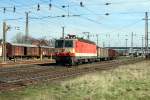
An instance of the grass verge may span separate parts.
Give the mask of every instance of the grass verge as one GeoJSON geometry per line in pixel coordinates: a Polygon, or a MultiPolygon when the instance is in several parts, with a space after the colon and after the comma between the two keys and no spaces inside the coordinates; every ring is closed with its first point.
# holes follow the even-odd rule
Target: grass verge
{"type": "Polygon", "coordinates": [[[150,61],[144,61],[139,63],[133,64],[120,66],[118,69],[113,69],[113,70],[97,72],[84,75],[78,77],[55,82],[47,83],[40,84],[35,86],[30,86],[24,89],[17,91],[12,91],[8,92],[0,93],[0,100],[150,100],[150,61]]]}

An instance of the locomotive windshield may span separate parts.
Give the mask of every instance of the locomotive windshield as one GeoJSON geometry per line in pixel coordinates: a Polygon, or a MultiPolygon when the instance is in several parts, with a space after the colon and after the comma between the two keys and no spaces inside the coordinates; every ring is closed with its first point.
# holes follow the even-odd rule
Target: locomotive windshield
{"type": "Polygon", "coordinates": [[[56,40],[55,45],[56,48],[68,47],[69,48],[73,47],[73,40],[56,40]]]}

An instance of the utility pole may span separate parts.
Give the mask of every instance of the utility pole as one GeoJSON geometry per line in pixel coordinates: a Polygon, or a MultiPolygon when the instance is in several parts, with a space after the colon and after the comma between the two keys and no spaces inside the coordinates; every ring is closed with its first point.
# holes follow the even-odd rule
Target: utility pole
{"type": "Polygon", "coordinates": [[[145,20],[145,58],[148,58],[148,19],[149,21],[148,16],[148,12],[145,12],[145,18],[142,20],[145,20]]]}
{"type": "Polygon", "coordinates": [[[62,30],[62,37],[64,40],[64,36],[65,32],[64,31],[65,27],[63,25],[62,30]]]}
{"type": "Polygon", "coordinates": [[[29,12],[25,12],[26,16],[26,21],[25,34],[25,43],[29,42],[28,41],[29,31],[29,12]]]}
{"type": "Polygon", "coordinates": [[[144,37],[142,35],[142,54],[144,54],[144,48],[143,50],[144,44],[144,37]]]}
{"type": "Polygon", "coordinates": [[[103,42],[103,48],[105,48],[105,42],[103,42]]]}
{"type": "Polygon", "coordinates": [[[134,35],[132,31],[131,38],[131,53],[133,57],[133,35],[134,35]]]}
{"type": "Polygon", "coordinates": [[[69,9],[69,4],[68,6],[68,10],[67,8],[68,12],[68,18],[70,16],[69,9]]]}
{"type": "Polygon", "coordinates": [[[3,25],[3,40],[2,49],[3,63],[7,62],[6,61],[6,57],[7,59],[6,54],[6,50],[7,52],[6,45],[6,33],[10,27],[9,28],[4,20],[3,25]]]}
{"type": "Polygon", "coordinates": [[[110,34],[108,35],[109,37],[109,44],[108,45],[110,49],[110,34]]]}
{"type": "MultiPolygon", "coordinates": [[[[99,36],[100,35],[96,34],[97,42],[97,52],[98,50],[99,40],[99,38],[98,40],[99,36]]],[[[98,52],[97,53],[97,58],[98,56],[98,52]]]]}
{"type": "Polygon", "coordinates": [[[126,55],[128,50],[127,47],[127,43],[128,39],[124,39],[126,40],[126,55]]]}
{"type": "Polygon", "coordinates": [[[65,27],[63,25],[62,29],[62,33],[63,45],[63,49],[65,46],[65,36],[64,38],[65,31],[65,27]]]}
{"type": "Polygon", "coordinates": [[[97,47],[99,44],[99,36],[100,35],[96,34],[97,42],[97,47]]]}

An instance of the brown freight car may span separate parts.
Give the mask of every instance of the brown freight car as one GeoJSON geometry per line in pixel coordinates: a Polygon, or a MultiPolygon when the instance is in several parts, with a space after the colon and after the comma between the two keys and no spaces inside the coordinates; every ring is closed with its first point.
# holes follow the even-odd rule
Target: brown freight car
{"type": "Polygon", "coordinates": [[[25,46],[21,44],[15,44],[7,43],[7,47],[6,45],[7,51],[7,57],[10,59],[18,57],[22,57],[25,56],[24,53],[24,48],[25,46]]]}
{"type": "Polygon", "coordinates": [[[53,58],[51,57],[53,57],[55,52],[55,48],[47,46],[41,46],[39,47],[40,49],[39,55],[43,57],[53,58]]]}
{"type": "Polygon", "coordinates": [[[116,51],[112,49],[108,49],[108,54],[110,59],[113,59],[117,57],[117,52],[116,51]]]}
{"type": "Polygon", "coordinates": [[[35,45],[22,44],[12,43],[7,43],[7,47],[6,45],[7,51],[7,56],[10,60],[16,58],[22,58],[29,57],[27,58],[32,57],[39,57],[39,47],[35,45]]]}
{"type": "Polygon", "coordinates": [[[39,47],[35,45],[26,45],[24,49],[24,52],[25,56],[30,57],[39,57],[40,56],[39,53],[39,47]]]}

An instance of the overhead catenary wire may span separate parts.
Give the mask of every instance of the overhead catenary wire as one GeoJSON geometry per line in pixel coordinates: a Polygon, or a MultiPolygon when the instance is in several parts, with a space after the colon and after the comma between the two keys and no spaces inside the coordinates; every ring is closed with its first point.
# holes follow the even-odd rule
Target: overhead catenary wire
{"type": "MultiPolygon", "coordinates": [[[[84,13],[78,14],[79,16],[78,17],[85,20],[92,22],[96,24],[100,24],[98,25],[103,24],[101,22],[96,20],[93,18],[90,17],[93,16],[105,15],[103,13],[99,14],[95,12],[95,14],[93,13],[88,12],[90,13],[88,14],[84,13]],[[90,16],[88,16],[89,14],[90,16]]],[[[31,4],[29,3],[29,6],[28,4],[27,8],[30,7],[32,7],[33,8],[33,7],[34,6],[34,8],[35,9],[31,9],[31,11],[32,11],[34,15],[30,16],[38,19],[33,19],[35,20],[40,20],[41,18],[43,19],[45,18],[42,18],[44,16],[40,16],[43,14],[39,15],[34,13],[34,10],[35,12],[37,7],[36,6],[38,3],[39,2],[40,6],[41,4],[46,5],[48,5],[46,7],[48,7],[49,1],[50,0],[44,0],[45,1],[44,3],[40,3],[39,1],[43,1],[43,0],[37,0],[36,2],[34,2],[31,4]],[[32,4],[35,4],[33,5],[32,4]]],[[[117,14],[115,15],[122,14],[126,14],[127,15],[132,14],[136,14],[136,12],[130,12],[132,13],[128,12],[115,12],[117,13],[112,12],[111,14],[110,12],[110,15],[117,14]]],[[[62,10],[61,5],[63,4],[59,3],[61,4],[51,3],[53,7],[57,8],[61,10],[62,10]]],[[[16,11],[21,10],[21,8],[20,10],[21,6],[17,8],[17,7],[16,5],[16,11]]],[[[26,3],[26,4],[25,6],[25,3],[24,3],[21,4],[23,8],[24,7],[25,7],[28,3],[26,3]]],[[[137,14],[142,14],[142,12],[137,12],[137,14]]],[[[111,5],[116,4],[112,2],[111,5]]],[[[75,6],[77,6],[81,7],[80,6],[79,4],[77,5],[75,6]]],[[[49,17],[48,18],[49,14],[48,16],[47,14],[47,19],[51,17],[49,17]]],[[[87,12],[89,11],[85,11],[83,12],[87,12]]],[[[72,4],[68,4],[71,5],[72,7],[72,4]]],[[[66,12],[66,10],[63,11],[66,12]]],[[[23,14],[25,13],[23,12],[22,12],[23,14]]],[[[44,7],[45,9],[45,6],[43,6],[44,7]]],[[[83,9],[85,8],[80,8],[83,9]]],[[[17,0],[13,0],[15,1],[17,0]]],[[[72,12],[71,10],[70,12],[72,12]]],[[[83,3],[84,5],[84,2],[83,3]]],[[[18,14],[19,16],[19,13],[18,14]]],[[[45,16],[46,18],[46,15],[45,16]]],[[[18,3],[17,6],[18,4],[19,5],[18,3]]]]}

